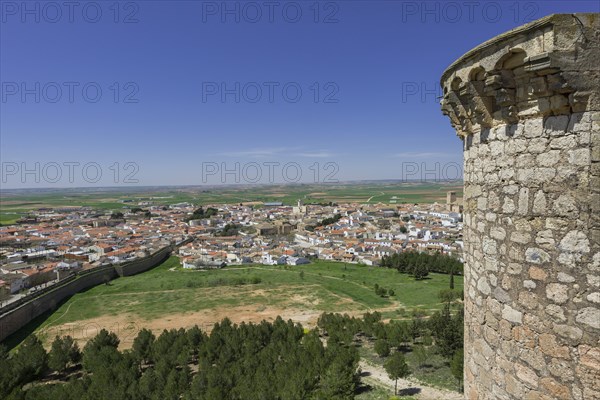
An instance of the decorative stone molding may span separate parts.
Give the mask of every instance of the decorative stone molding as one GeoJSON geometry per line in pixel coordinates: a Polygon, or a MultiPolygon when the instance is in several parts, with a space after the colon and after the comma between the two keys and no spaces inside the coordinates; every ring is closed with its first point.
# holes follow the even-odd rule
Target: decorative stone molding
{"type": "Polygon", "coordinates": [[[441,80],[444,91],[442,108],[464,143],[464,214],[465,396],[471,400],[505,400],[600,399],[600,230],[600,14],[567,14],[549,16],[501,35],[468,52],[445,71],[441,80]]]}
{"type": "Polygon", "coordinates": [[[600,48],[598,42],[598,14],[561,14],[546,17],[503,34],[475,48],[453,63],[442,75],[441,83],[443,90],[442,110],[449,118],[460,137],[502,124],[513,124],[526,119],[560,115],[600,109],[600,94],[597,89],[600,78],[600,48]]]}

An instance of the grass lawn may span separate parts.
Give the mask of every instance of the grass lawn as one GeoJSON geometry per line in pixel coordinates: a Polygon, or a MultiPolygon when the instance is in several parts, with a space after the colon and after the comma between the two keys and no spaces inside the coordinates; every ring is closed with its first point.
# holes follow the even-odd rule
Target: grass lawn
{"type": "MultiPolygon", "coordinates": [[[[416,281],[411,277],[391,269],[321,261],[306,265],[289,267],[256,265],[248,266],[231,266],[220,270],[202,271],[183,270],[180,266],[178,257],[171,257],[159,266],[147,272],[135,276],[116,279],[108,285],[100,285],[72,296],[35,330],[40,332],[49,327],[106,316],[133,315],[140,326],[146,321],[191,313],[246,306],[255,307],[259,311],[264,308],[303,310],[318,312],[351,312],[360,314],[369,311],[381,310],[384,317],[400,319],[410,317],[406,311],[418,308],[431,311],[441,307],[437,295],[439,291],[448,287],[449,276],[440,274],[430,274],[430,279],[416,281]],[[373,287],[376,283],[395,292],[395,296],[383,298],[376,295],[373,287]]],[[[462,280],[459,276],[455,281],[457,291],[462,289],[462,280]]]]}
{"type": "Polygon", "coordinates": [[[5,212],[0,212],[0,226],[9,225],[11,225],[15,224],[18,219],[23,215],[15,212],[11,212],[3,213],[5,212]]]}

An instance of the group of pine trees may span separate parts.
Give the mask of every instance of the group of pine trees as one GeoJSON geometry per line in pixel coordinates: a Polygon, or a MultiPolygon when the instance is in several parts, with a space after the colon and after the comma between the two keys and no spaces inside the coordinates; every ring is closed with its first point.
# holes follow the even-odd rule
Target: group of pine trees
{"type": "Polygon", "coordinates": [[[317,329],[306,332],[301,325],[277,318],[273,323],[264,321],[259,324],[233,324],[227,319],[215,325],[209,335],[198,328],[165,330],[157,338],[151,331],[144,329],[139,332],[130,349],[122,351],[118,349],[120,341],[116,334],[102,330],[80,350],[76,342],[69,336],[55,338],[48,353],[36,335],[30,335],[11,355],[0,345],[0,398],[10,400],[76,400],[235,399],[353,399],[360,383],[358,370],[360,337],[373,341],[375,353],[386,359],[384,366],[391,379],[403,378],[411,372],[404,358],[405,353],[423,351],[425,347],[445,357],[459,383],[462,377],[463,309],[453,312],[449,298],[443,309],[427,319],[414,316],[412,320],[383,322],[380,312],[368,313],[361,318],[325,313],[320,316],[317,329]]]}
{"type": "Polygon", "coordinates": [[[428,319],[413,317],[411,321],[400,321],[394,320],[384,324],[379,312],[365,314],[362,319],[346,315],[325,313],[318,319],[318,326],[337,342],[348,343],[356,339],[357,335],[363,335],[374,341],[374,350],[380,357],[387,358],[384,366],[391,379],[397,380],[410,374],[410,370],[404,358],[404,352],[415,352],[419,351],[424,354],[421,358],[423,363],[427,357],[424,351],[425,347],[443,356],[449,365],[452,373],[459,383],[459,389],[462,381],[463,362],[464,314],[461,307],[456,313],[451,313],[451,301],[447,301],[442,310],[435,313],[428,319]]]}
{"type": "Polygon", "coordinates": [[[367,313],[361,318],[351,317],[347,315],[328,313],[321,314],[317,325],[326,332],[330,340],[343,343],[350,343],[359,333],[376,341],[385,341],[390,348],[399,349],[430,336],[436,349],[440,354],[449,359],[463,346],[463,312],[462,308],[453,314],[451,310],[451,305],[447,302],[441,311],[437,311],[428,319],[416,317],[409,321],[402,321],[394,320],[384,323],[379,312],[367,313]]]}
{"type": "Polygon", "coordinates": [[[316,224],[314,225],[310,225],[306,226],[306,230],[310,231],[314,231],[315,228],[327,226],[337,223],[342,217],[341,214],[336,214],[332,217],[329,217],[322,220],[316,224]]]}
{"type": "Polygon", "coordinates": [[[203,207],[199,207],[198,209],[194,210],[194,211],[191,216],[187,217],[186,221],[202,219],[208,219],[212,217],[213,216],[218,214],[218,210],[216,208],[210,207],[208,207],[205,211],[203,207]]]}
{"type": "Polygon", "coordinates": [[[455,275],[462,275],[463,271],[463,264],[460,260],[448,255],[439,253],[431,254],[412,251],[406,251],[404,252],[391,254],[390,256],[383,256],[381,260],[381,266],[384,267],[397,269],[401,273],[406,273],[414,276],[418,280],[425,278],[431,272],[455,275]]]}
{"type": "Polygon", "coordinates": [[[13,400],[72,400],[214,399],[352,399],[359,383],[358,368],[359,355],[355,347],[334,339],[324,345],[316,330],[305,333],[301,325],[277,318],[273,323],[245,324],[236,325],[225,319],[208,334],[197,328],[164,331],[158,338],[148,330],[139,331],[130,350],[120,351],[118,336],[103,330],[89,341],[81,351],[70,337],[57,337],[48,354],[37,337],[30,335],[11,356],[4,350],[0,351],[0,398],[13,400]]]}

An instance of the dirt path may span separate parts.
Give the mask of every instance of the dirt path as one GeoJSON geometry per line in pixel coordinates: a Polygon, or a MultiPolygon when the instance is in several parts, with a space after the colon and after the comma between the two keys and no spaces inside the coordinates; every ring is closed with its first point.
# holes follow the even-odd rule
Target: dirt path
{"type": "Polygon", "coordinates": [[[76,303],[77,301],[78,300],[74,300],[67,308],[64,313],[54,320],[49,322],[48,325],[54,324],[66,315],[67,315],[72,305],[76,303]]]}
{"type": "MultiPolygon", "coordinates": [[[[406,379],[398,379],[398,389],[399,395],[414,395],[416,399],[423,400],[463,400],[463,396],[459,393],[426,386],[419,382],[406,379]]],[[[374,365],[362,359],[359,364],[364,376],[366,375],[367,380],[371,379],[391,390],[391,394],[394,389],[394,381],[389,378],[383,367],[374,365]]]]}
{"type": "Polygon", "coordinates": [[[368,199],[367,199],[366,203],[370,203],[371,200],[375,197],[377,197],[385,195],[385,193],[384,192],[380,192],[380,194],[378,195],[374,195],[372,196],[368,199]]]}

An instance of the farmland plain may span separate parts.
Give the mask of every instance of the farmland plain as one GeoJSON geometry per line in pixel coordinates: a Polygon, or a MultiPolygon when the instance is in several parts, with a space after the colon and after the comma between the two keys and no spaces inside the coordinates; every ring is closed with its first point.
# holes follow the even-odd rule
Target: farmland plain
{"type": "Polygon", "coordinates": [[[92,188],[28,190],[0,190],[0,225],[9,225],[29,212],[40,208],[89,207],[100,210],[117,210],[132,207],[141,202],[157,205],[167,205],[185,202],[201,205],[214,204],[279,202],[288,205],[295,204],[300,198],[306,203],[380,203],[392,205],[407,203],[422,203],[445,202],[446,191],[456,191],[458,198],[462,197],[462,182],[394,182],[383,182],[326,184],[242,186],[206,187],[152,187],[92,188]]]}

